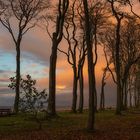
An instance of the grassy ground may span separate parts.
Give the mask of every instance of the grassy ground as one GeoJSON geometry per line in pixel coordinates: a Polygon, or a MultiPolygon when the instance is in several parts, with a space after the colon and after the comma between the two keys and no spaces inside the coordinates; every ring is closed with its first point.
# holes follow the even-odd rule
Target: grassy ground
{"type": "Polygon", "coordinates": [[[115,111],[108,110],[110,111],[105,111],[97,113],[96,116],[95,132],[87,132],[86,129],[87,114],[86,110],[83,114],[73,114],[66,111],[57,113],[60,116],[54,119],[50,119],[43,121],[43,123],[42,130],[38,130],[38,124],[27,116],[20,114],[16,116],[6,117],[0,117],[0,140],[140,140],[140,111],[132,110],[125,113],[121,116],[116,116],[114,112],[115,111]]]}

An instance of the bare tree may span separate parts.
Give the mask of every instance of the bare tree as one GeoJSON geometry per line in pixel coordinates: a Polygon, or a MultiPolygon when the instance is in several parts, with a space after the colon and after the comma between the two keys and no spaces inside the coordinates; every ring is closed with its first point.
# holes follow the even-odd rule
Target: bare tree
{"type": "Polygon", "coordinates": [[[82,45],[80,50],[79,61],[78,65],[79,71],[79,89],[80,93],[79,100],[79,108],[78,109],[79,113],[82,113],[83,112],[84,100],[84,80],[83,69],[85,61],[85,58],[87,54],[87,49],[85,45],[85,38],[83,35],[83,39],[82,42],[84,42],[80,45],[82,45]]]}
{"type": "Polygon", "coordinates": [[[88,71],[89,87],[89,112],[88,116],[87,129],[90,130],[94,130],[95,114],[95,106],[93,105],[95,105],[94,101],[95,93],[96,84],[95,86],[95,74],[93,72],[93,59],[92,44],[90,31],[91,27],[90,22],[90,18],[89,11],[88,2],[87,0],[83,0],[84,11],[85,19],[85,35],[87,48],[87,52],[88,66],[88,71]]]}
{"type": "Polygon", "coordinates": [[[130,16],[132,17],[128,17],[125,22],[125,26],[122,27],[121,36],[121,71],[122,91],[123,109],[127,109],[127,82],[129,75],[131,75],[130,71],[133,66],[139,61],[140,57],[140,49],[139,45],[140,41],[139,36],[140,36],[139,32],[139,24],[137,20],[134,17],[130,16]]]}
{"type": "Polygon", "coordinates": [[[69,4],[69,0],[59,0],[58,3],[58,8],[57,12],[58,11],[56,19],[56,24],[55,26],[56,28],[52,35],[51,40],[52,38],[52,49],[50,59],[49,77],[49,91],[48,108],[48,112],[51,116],[55,116],[56,114],[55,96],[56,92],[56,68],[57,56],[57,52],[58,46],[61,41],[63,37],[63,30],[65,18],[66,13],[68,9],[69,4]]]}
{"type": "MultiPolygon", "coordinates": [[[[104,29],[107,25],[107,21],[106,20],[108,16],[108,11],[109,11],[107,7],[108,7],[107,3],[103,0],[94,0],[90,3],[89,7],[90,19],[91,28],[92,26],[91,33],[90,31],[93,47],[93,62],[94,66],[93,69],[95,74],[95,68],[97,63],[98,57],[98,51],[99,39],[100,33],[101,35],[104,31],[104,29]]],[[[95,87],[95,107],[97,113],[97,91],[95,87]]],[[[96,83],[96,77],[95,79],[95,85],[96,83]]]]}
{"type": "MultiPolygon", "coordinates": [[[[97,0],[93,0],[88,2],[89,11],[90,31],[90,36],[93,52],[93,71],[95,76],[95,69],[97,62],[98,58],[97,47],[99,43],[99,38],[100,34],[102,34],[104,26],[105,27],[107,15],[108,13],[107,3],[105,1],[101,0],[102,1],[97,0]]],[[[95,106],[97,112],[97,91],[95,87],[95,99],[94,97],[95,101],[95,106]]],[[[82,22],[85,23],[85,18],[83,15],[81,23],[82,22]]],[[[96,77],[95,79],[95,86],[96,84],[96,77]]],[[[85,29],[86,28],[82,29],[85,30],[85,29]]],[[[83,13],[83,10],[82,11],[83,13]]]]}
{"type": "Polygon", "coordinates": [[[105,98],[104,89],[106,84],[106,80],[108,79],[110,75],[106,75],[108,74],[106,73],[111,71],[112,72],[110,68],[110,66],[111,62],[108,61],[107,54],[105,49],[105,45],[103,49],[104,53],[106,62],[106,66],[103,70],[103,74],[101,82],[101,88],[100,101],[100,110],[104,110],[105,108],[105,98]]]}
{"type": "MultiPolygon", "coordinates": [[[[123,17],[123,23],[126,23],[124,24],[120,24],[119,36],[120,40],[119,47],[119,68],[120,74],[119,78],[120,86],[121,106],[121,110],[127,108],[127,87],[128,75],[129,77],[131,67],[138,61],[140,56],[139,52],[139,26],[137,21],[136,18],[133,17],[127,14],[126,13],[123,17]]],[[[106,34],[104,39],[103,40],[105,46],[107,44],[104,42],[108,42],[106,47],[107,47],[108,52],[111,52],[106,54],[110,55],[110,58],[114,65],[116,70],[116,58],[117,60],[116,53],[116,40],[117,36],[116,34],[117,32],[114,33],[114,29],[110,27],[110,29],[106,31],[106,34]]],[[[111,72],[111,69],[109,69],[112,75],[113,80],[117,85],[118,83],[117,77],[117,73],[115,70],[115,75],[114,77],[114,72],[111,72]]],[[[117,25],[115,28],[118,27],[117,25]]]]}
{"type": "Polygon", "coordinates": [[[105,71],[103,73],[101,85],[101,89],[100,102],[100,110],[104,110],[105,108],[105,101],[104,88],[106,84],[105,79],[106,81],[107,68],[106,68],[102,71],[105,71]]]}
{"type": "Polygon", "coordinates": [[[85,29],[84,20],[85,22],[84,18],[83,11],[82,1],[81,0],[77,9],[78,16],[80,29],[79,44],[80,44],[79,51],[79,56],[78,67],[79,73],[78,71],[79,77],[79,93],[80,91],[79,100],[79,105],[78,109],[79,113],[82,113],[83,112],[84,100],[84,80],[83,69],[85,61],[85,60],[87,53],[87,49],[85,39],[85,29]]]}
{"type": "Polygon", "coordinates": [[[17,112],[18,112],[19,100],[20,89],[19,85],[20,81],[20,57],[21,51],[20,53],[21,44],[23,37],[29,30],[35,26],[41,14],[44,9],[48,8],[49,4],[49,1],[43,0],[3,0],[5,1],[0,1],[0,2],[2,5],[2,6],[6,7],[1,16],[0,19],[1,24],[8,30],[14,42],[16,50],[16,86],[17,84],[15,91],[16,89],[16,93],[14,105],[14,111],[17,112]],[[12,28],[13,22],[17,22],[13,24],[18,26],[16,26],[17,33],[14,33],[15,28],[12,28]]]}
{"type": "Polygon", "coordinates": [[[66,35],[64,35],[64,39],[65,38],[67,42],[69,47],[68,48],[68,52],[66,53],[68,62],[72,67],[73,71],[73,94],[72,105],[71,109],[74,113],[76,112],[77,98],[77,87],[79,75],[78,77],[77,57],[77,52],[78,40],[76,36],[77,32],[76,24],[75,19],[76,21],[76,14],[75,10],[76,12],[75,6],[76,0],[74,0],[72,3],[72,4],[69,9],[70,15],[68,18],[67,22],[65,24],[66,35]],[[70,33],[70,29],[71,31],[71,33],[70,33]],[[69,35],[71,34],[72,34],[73,35],[69,35]]]}
{"type": "Polygon", "coordinates": [[[97,0],[98,1],[93,1],[87,2],[89,1],[83,1],[85,18],[85,30],[87,50],[88,64],[88,68],[89,86],[89,112],[88,125],[88,129],[94,129],[94,116],[95,112],[97,109],[97,96],[96,85],[95,68],[97,61],[98,56],[97,54],[98,36],[99,30],[97,29],[101,29],[102,22],[103,23],[104,23],[102,19],[102,13],[103,7],[102,5],[103,3],[97,0]]]}
{"type": "Polygon", "coordinates": [[[67,41],[68,47],[67,51],[65,51],[59,48],[58,50],[64,54],[66,55],[68,63],[72,66],[73,72],[73,91],[72,106],[71,111],[74,113],[78,112],[77,111],[77,96],[78,80],[81,80],[79,81],[80,91],[80,110],[83,109],[83,78],[83,71],[82,71],[84,63],[86,52],[86,48],[84,43],[84,34],[81,34],[79,37],[79,30],[81,29],[76,27],[77,24],[80,25],[79,27],[83,26],[80,24],[78,19],[79,19],[77,11],[77,5],[76,0],[74,0],[69,7],[69,11],[67,15],[67,19],[66,19],[64,27],[65,27],[65,31],[64,36],[65,40],[67,41]]]}
{"type": "Polygon", "coordinates": [[[127,83],[127,87],[128,85],[127,89],[129,97],[129,105],[130,107],[134,107],[139,108],[140,106],[140,66],[139,61],[131,67],[128,78],[127,83]]]}
{"type": "Polygon", "coordinates": [[[116,11],[115,6],[116,5],[114,5],[116,1],[112,0],[107,0],[110,2],[111,6],[112,12],[117,22],[116,25],[116,30],[115,37],[116,35],[115,42],[115,69],[116,73],[117,85],[117,103],[116,110],[116,114],[121,114],[122,105],[122,101],[121,86],[121,77],[120,73],[121,75],[120,66],[120,41],[121,39],[120,34],[121,22],[124,17],[124,14],[122,12],[118,11],[116,11]]]}

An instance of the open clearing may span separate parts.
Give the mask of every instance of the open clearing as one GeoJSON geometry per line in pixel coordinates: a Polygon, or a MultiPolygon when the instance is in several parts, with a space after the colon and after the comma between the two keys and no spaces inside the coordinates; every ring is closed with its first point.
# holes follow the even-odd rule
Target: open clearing
{"type": "Polygon", "coordinates": [[[102,111],[97,113],[96,116],[96,122],[95,126],[96,130],[93,132],[87,132],[86,129],[87,114],[86,110],[83,114],[73,114],[67,111],[59,112],[58,115],[60,116],[52,119],[48,119],[42,122],[42,130],[38,130],[38,125],[35,120],[34,122],[31,118],[30,120],[28,115],[26,115],[20,114],[16,116],[6,117],[0,117],[0,140],[140,140],[140,110],[131,110],[124,113],[120,116],[116,116],[114,111],[110,110],[106,111],[102,111]]]}

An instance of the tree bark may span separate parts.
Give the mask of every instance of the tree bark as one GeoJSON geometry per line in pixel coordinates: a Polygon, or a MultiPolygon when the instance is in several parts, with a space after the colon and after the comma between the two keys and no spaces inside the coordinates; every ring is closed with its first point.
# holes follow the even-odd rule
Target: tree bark
{"type": "Polygon", "coordinates": [[[130,90],[129,92],[129,102],[131,108],[132,106],[132,94],[130,90]]]}
{"type": "Polygon", "coordinates": [[[63,35],[63,28],[65,20],[65,16],[68,9],[69,4],[69,0],[62,0],[64,1],[59,0],[58,7],[58,14],[56,22],[56,29],[54,33],[53,32],[52,41],[52,50],[50,58],[50,62],[49,75],[49,90],[48,107],[48,112],[50,116],[55,116],[56,114],[56,105],[55,100],[56,100],[55,96],[56,92],[56,68],[57,56],[57,52],[58,46],[62,39],[63,35]]]}
{"type": "Polygon", "coordinates": [[[105,108],[105,101],[104,92],[104,88],[106,84],[102,79],[101,93],[100,98],[100,110],[104,110],[105,108]]]}
{"type": "Polygon", "coordinates": [[[135,107],[137,107],[138,94],[137,93],[137,78],[135,78],[134,87],[134,95],[135,107]]]}
{"type": "MultiPolygon", "coordinates": [[[[116,114],[120,115],[121,113],[122,108],[121,105],[121,101],[122,103],[121,98],[122,100],[121,93],[121,86],[119,82],[117,85],[117,101],[116,110],[116,114]]],[[[119,78],[118,77],[118,79],[119,79],[119,78]]],[[[118,80],[117,79],[117,81],[118,81],[118,80]]]]}
{"type": "Polygon", "coordinates": [[[54,32],[53,37],[52,52],[50,58],[50,62],[49,77],[49,93],[48,108],[48,112],[51,116],[55,116],[56,114],[55,102],[56,86],[56,69],[57,53],[57,47],[58,45],[57,40],[54,32]]]}
{"type": "Polygon", "coordinates": [[[83,112],[84,96],[84,84],[83,71],[83,66],[82,66],[79,73],[79,88],[80,92],[79,103],[79,110],[78,108],[80,114],[81,113],[83,112]]]}
{"type": "Polygon", "coordinates": [[[109,1],[111,4],[112,12],[114,15],[117,21],[116,30],[116,34],[115,32],[116,36],[115,49],[115,69],[116,73],[117,85],[117,95],[116,110],[116,114],[120,115],[121,114],[122,106],[122,94],[121,79],[121,71],[120,66],[121,68],[120,57],[120,40],[121,42],[120,34],[121,22],[124,16],[116,11],[114,7],[114,2],[116,1],[111,0],[113,1],[109,1]]]}
{"type": "Polygon", "coordinates": [[[93,70],[93,58],[92,45],[90,31],[90,22],[89,15],[88,4],[87,0],[83,0],[84,9],[85,19],[85,30],[86,34],[85,32],[86,38],[87,52],[88,68],[88,72],[89,88],[89,112],[88,116],[87,129],[91,131],[92,130],[94,130],[95,114],[94,98],[95,94],[94,96],[95,90],[95,76],[93,70]]]}
{"type": "Polygon", "coordinates": [[[14,104],[14,112],[17,113],[19,108],[19,104],[20,90],[20,45],[19,45],[17,46],[16,47],[16,54],[17,52],[16,57],[16,92],[14,104]]]}
{"type": "Polygon", "coordinates": [[[128,105],[127,98],[128,98],[127,94],[128,96],[127,91],[127,81],[125,81],[124,86],[124,110],[126,110],[128,105]]]}
{"type": "Polygon", "coordinates": [[[72,106],[72,112],[75,113],[76,113],[77,101],[77,88],[78,80],[77,75],[77,71],[76,67],[73,67],[73,76],[74,74],[73,79],[73,93],[72,106]]]}
{"type": "MultiPolygon", "coordinates": [[[[94,99],[94,107],[95,105],[94,109],[95,107],[95,112],[98,112],[97,106],[97,102],[98,98],[97,100],[97,94],[96,83],[96,79],[94,77],[95,82],[95,86],[94,99]]],[[[95,73],[94,72],[94,74],[95,74],[95,73]]]]}

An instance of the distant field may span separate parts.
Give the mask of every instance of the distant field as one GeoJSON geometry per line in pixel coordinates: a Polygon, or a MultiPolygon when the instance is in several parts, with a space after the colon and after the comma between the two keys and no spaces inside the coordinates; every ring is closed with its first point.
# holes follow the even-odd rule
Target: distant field
{"type": "Polygon", "coordinates": [[[114,115],[114,111],[110,110],[106,111],[104,111],[96,113],[96,126],[95,124],[96,129],[95,132],[87,132],[86,129],[87,114],[86,110],[83,114],[73,114],[67,111],[59,112],[57,118],[44,120],[42,121],[43,127],[42,125],[42,130],[38,130],[38,125],[34,120],[30,119],[29,115],[20,114],[16,116],[6,117],[0,117],[0,140],[140,140],[140,110],[131,110],[127,112],[124,112],[122,116],[118,116],[114,115]]]}

